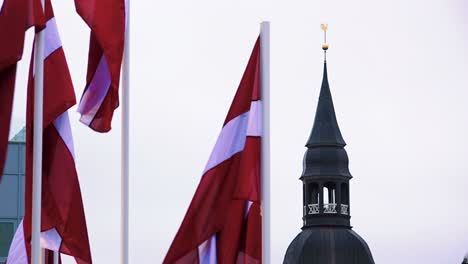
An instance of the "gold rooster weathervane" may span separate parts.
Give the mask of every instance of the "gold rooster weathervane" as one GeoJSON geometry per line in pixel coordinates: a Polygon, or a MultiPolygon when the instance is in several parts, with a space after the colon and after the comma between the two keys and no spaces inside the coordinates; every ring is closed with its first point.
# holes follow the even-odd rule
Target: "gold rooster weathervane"
{"type": "Polygon", "coordinates": [[[328,28],[328,24],[321,24],[321,29],[323,30],[324,34],[324,43],[322,44],[322,48],[324,52],[324,59],[326,62],[326,51],[328,50],[329,46],[326,39],[326,35],[328,28]]]}

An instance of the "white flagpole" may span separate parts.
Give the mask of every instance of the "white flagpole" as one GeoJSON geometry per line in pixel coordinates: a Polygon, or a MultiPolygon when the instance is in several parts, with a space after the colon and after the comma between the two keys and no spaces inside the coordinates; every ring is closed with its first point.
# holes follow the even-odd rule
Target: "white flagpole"
{"type": "Polygon", "coordinates": [[[260,30],[260,51],[261,97],[263,108],[263,125],[263,132],[261,144],[261,153],[262,197],[262,263],[271,264],[270,253],[270,243],[271,239],[270,234],[270,207],[270,137],[270,22],[262,22],[260,30]]]}
{"type": "Polygon", "coordinates": [[[129,186],[129,108],[130,110],[129,101],[130,71],[130,0],[125,0],[126,8],[126,24],[124,54],[122,72],[122,115],[121,148],[121,224],[121,264],[129,264],[129,186]]]}
{"type": "Polygon", "coordinates": [[[61,254],[57,251],[54,251],[53,254],[53,264],[59,264],[59,254],[61,254]]]}
{"type": "MultiPolygon", "coordinates": [[[[33,187],[32,200],[32,239],[31,258],[32,264],[40,264],[41,262],[40,236],[41,228],[41,217],[42,185],[42,163],[43,119],[43,107],[44,61],[44,30],[42,30],[36,34],[36,39],[34,63],[34,114],[33,157],[33,179],[32,183],[33,187]]],[[[45,0],[41,0],[42,10],[45,10],[45,0]]]]}

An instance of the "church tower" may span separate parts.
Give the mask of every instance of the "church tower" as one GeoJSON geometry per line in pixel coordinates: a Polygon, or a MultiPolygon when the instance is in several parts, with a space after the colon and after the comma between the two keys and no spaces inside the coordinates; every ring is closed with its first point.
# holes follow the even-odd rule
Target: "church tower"
{"type": "MultiPolygon", "coordinates": [[[[351,212],[349,182],[352,177],[348,168],[348,156],[344,148],[346,144],[338,126],[328,80],[326,54],[328,47],[325,37],[325,42],[322,47],[325,55],[322,84],[313,127],[306,145],[307,149],[303,161],[303,171],[300,179],[303,184],[303,224],[302,231],[290,244],[285,255],[284,264],[374,264],[373,257],[367,244],[352,228],[350,224],[350,216],[351,212]]],[[[322,29],[326,32],[327,26],[322,24],[322,29]]]]}

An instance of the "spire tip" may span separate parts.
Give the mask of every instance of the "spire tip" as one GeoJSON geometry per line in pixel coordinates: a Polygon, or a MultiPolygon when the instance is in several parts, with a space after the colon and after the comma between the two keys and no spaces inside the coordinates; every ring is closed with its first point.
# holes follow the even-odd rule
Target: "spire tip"
{"type": "Polygon", "coordinates": [[[328,50],[329,46],[326,40],[326,35],[328,28],[328,24],[321,24],[321,29],[323,30],[324,34],[324,43],[322,45],[322,49],[324,52],[324,60],[326,63],[326,51],[328,50]]]}

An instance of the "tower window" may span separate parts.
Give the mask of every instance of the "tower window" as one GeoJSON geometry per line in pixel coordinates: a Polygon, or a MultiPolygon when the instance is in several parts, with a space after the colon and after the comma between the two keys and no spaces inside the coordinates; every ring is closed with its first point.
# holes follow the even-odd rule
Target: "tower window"
{"type": "Polygon", "coordinates": [[[319,202],[319,187],[317,183],[312,183],[311,186],[311,203],[314,204],[318,204],[319,202]]]}
{"type": "Polygon", "coordinates": [[[303,208],[307,211],[307,214],[318,214],[319,212],[319,187],[317,183],[308,183],[307,186],[307,196],[306,200],[307,204],[307,208],[303,208]]]}
{"type": "Polygon", "coordinates": [[[324,213],[337,213],[336,208],[336,185],[333,183],[328,183],[326,184],[325,184],[323,189],[324,205],[324,213]]]}
{"type": "Polygon", "coordinates": [[[327,204],[336,203],[336,188],[334,183],[327,183],[324,187],[323,191],[324,199],[324,203],[327,204]]]}

